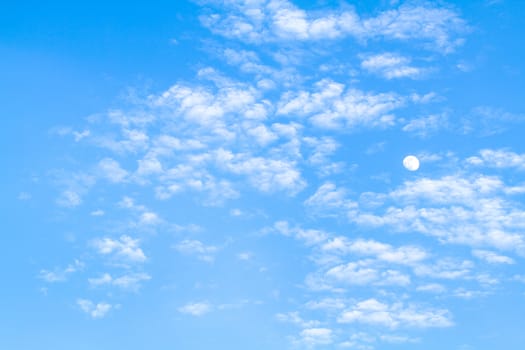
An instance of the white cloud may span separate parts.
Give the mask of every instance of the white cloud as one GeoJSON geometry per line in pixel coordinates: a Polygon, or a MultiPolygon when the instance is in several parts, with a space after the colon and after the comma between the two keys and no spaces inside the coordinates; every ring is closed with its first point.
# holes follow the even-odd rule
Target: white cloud
{"type": "MultiPolygon", "coordinates": [[[[124,125],[127,123],[116,123],[121,125],[121,137],[115,140],[114,138],[106,135],[100,136],[96,136],[93,138],[96,145],[100,147],[108,149],[120,155],[132,154],[147,149],[149,146],[149,137],[143,130],[137,129],[130,129],[124,125]]],[[[108,116],[110,120],[117,114],[123,119],[128,120],[130,119],[124,115],[125,111],[109,111],[108,116]]]]}
{"type": "Polygon", "coordinates": [[[423,261],[429,256],[427,252],[421,248],[414,246],[402,246],[397,248],[387,244],[372,240],[357,239],[352,241],[342,236],[337,236],[324,244],[321,249],[327,252],[333,252],[343,254],[357,254],[367,256],[372,256],[379,260],[390,263],[410,265],[423,261]]]}
{"type": "Polygon", "coordinates": [[[212,311],[212,305],[207,302],[198,302],[194,303],[189,303],[183,306],[178,308],[179,313],[188,314],[194,316],[201,316],[208,313],[212,311]]]}
{"type": "Polygon", "coordinates": [[[456,279],[465,278],[469,276],[474,266],[472,262],[468,260],[464,260],[447,258],[442,258],[437,261],[430,264],[420,264],[414,267],[414,271],[416,275],[430,277],[440,279],[447,279],[451,280],[456,279]]]}
{"type": "Polygon", "coordinates": [[[98,286],[109,284],[113,281],[113,279],[110,274],[106,273],[103,274],[103,275],[97,278],[89,278],[88,281],[90,285],[95,287],[98,286]]]}
{"type": "Polygon", "coordinates": [[[453,325],[450,314],[448,310],[440,309],[422,309],[413,305],[405,306],[401,303],[387,304],[380,302],[375,299],[368,299],[356,303],[350,308],[342,312],[337,321],[341,323],[358,323],[395,328],[401,327],[416,328],[449,327],[453,325]]]}
{"type": "Polygon", "coordinates": [[[320,322],[315,320],[307,321],[303,319],[300,317],[298,312],[290,312],[286,313],[278,313],[276,316],[277,320],[284,322],[291,323],[303,328],[307,328],[316,327],[320,325],[320,322]]]}
{"type": "Polygon", "coordinates": [[[487,262],[491,264],[513,264],[515,263],[513,259],[509,257],[495,253],[495,252],[485,250],[481,250],[477,249],[479,250],[473,250],[472,254],[476,257],[487,262]]]}
{"type": "Polygon", "coordinates": [[[368,93],[355,89],[345,89],[345,85],[325,79],[314,84],[315,92],[303,91],[286,93],[282,97],[277,110],[277,115],[298,116],[306,116],[316,126],[328,129],[353,128],[361,126],[370,127],[388,127],[394,124],[394,117],[391,113],[405,104],[404,98],[394,93],[382,93],[378,94],[368,93]]]}
{"type": "Polygon", "coordinates": [[[151,276],[146,273],[136,273],[126,274],[119,277],[113,278],[109,273],[104,273],[103,275],[97,278],[89,278],[88,281],[90,285],[94,287],[106,285],[111,285],[119,287],[123,289],[136,291],[141,287],[141,282],[150,280],[151,276]]]}
{"type": "Polygon", "coordinates": [[[104,158],[99,162],[98,167],[99,171],[101,172],[101,176],[106,178],[110,181],[115,183],[119,183],[124,181],[128,175],[128,173],[126,170],[122,169],[119,163],[113,159],[109,158],[104,158]]]}
{"type": "Polygon", "coordinates": [[[69,264],[66,268],[56,268],[52,271],[44,269],[41,270],[38,277],[43,280],[50,283],[55,282],[61,282],[66,281],[69,276],[74,273],[82,270],[86,266],[83,262],[76,259],[73,264],[69,264]]]}
{"type": "Polygon", "coordinates": [[[252,259],[254,255],[253,253],[249,252],[242,252],[238,254],[237,253],[237,258],[240,260],[244,261],[248,261],[252,259]]]}
{"type": "Polygon", "coordinates": [[[299,227],[290,227],[289,223],[285,221],[279,221],[274,224],[273,229],[277,232],[283,235],[287,236],[291,236],[298,240],[302,241],[308,245],[312,245],[320,243],[324,241],[328,238],[328,234],[320,230],[308,229],[303,229],[299,227]]]}
{"type": "Polygon", "coordinates": [[[173,247],[181,253],[189,255],[195,255],[201,260],[209,262],[213,262],[215,253],[219,250],[217,246],[208,246],[197,240],[193,240],[185,239],[173,247]]]}
{"type": "Polygon", "coordinates": [[[61,194],[57,200],[57,204],[64,207],[75,207],[81,204],[82,203],[82,199],[79,193],[76,192],[72,190],[66,190],[61,193],[61,194]]]}
{"type": "Polygon", "coordinates": [[[244,213],[241,209],[237,208],[235,208],[230,210],[230,215],[236,217],[242,216],[244,213]]]}
{"type": "Polygon", "coordinates": [[[447,116],[443,114],[439,115],[430,115],[426,117],[416,118],[409,121],[402,129],[403,131],[408,132],[420,137],[425,137],[439,130],[447,127],[448,123],[447,116]]]}
{"type": "Polygon", "coordinates": [[[421,285],[416,288],[417,291],[424,292],[436,293],[437,294],[442,293],[446,291],[446,289],[443,285],[435,283],[431,283],[427,284],[421,285]]]}
{"type": "Polygon", "coordinates": [[[80,308],[83,311],[89,315],[93,318],[101,318],[105,317],[108,312],[113,308],[113,305],[104,302],[96,303],[96,304],[90,300],[86,299],[78,299],[77,304],[80,308]]]}
{"type": "Polygon", "coordinates": [[[333,343],[333,339],[334,335],[332,330],[327,328],[308,328],[301,331],[300,336],[300,342],[308,347],[320,345],[329,345],[333,343]]]}
{"type": "Polygon", "coordinates": [[[136,210],[141,211],[147,210],[146,209],[144,206],[135,204],[135,200],[133,198],[126,196],[124,196],[121,201],[118,202],[118,206],[122,207],[123,208],[136,210]]]}
{"type": "Polygon", "coordinates": [[[262,157],[253,157],[247,154],[235,154],[227,150],[219,149],[215,155],[218,166],[235,174],[247,175],[249,180],[255,188],[263,192],[269,192],[277,190],[286,190],[293,194],[301,190],[305,187],[306,183],[301,177],[301,173],[296,167],[295,161],[289,161],[285,159],[270,159],[262,157]]]}
{"type": "Polygon", "coordinates": [[[314,194],[307,199],[304,203],[307,207],[311,208],[318,214],[325,216],[332,216],[334,212],[345,210],[350,210],[357,207],[357,203],[352,201],[347,198],[347,192],[343,189],[337,188],[335,184],[330,182],[328,182],[321,185],[314,194]]]}
{"type": "Polygon", "coordinates": [[[112,254],[117,257],[128,261],[135,262],[143,262],[147,259],[143,251],[139,246],[139,240],[126,235],[122,235],[119,239],[105,238],[99,238],[92,241],[92,246],[96,249],[98,253],[104,255],[108,255],[112,254]]]}
{"type": "Polygon", "coordinates": [[[82,198],[96,182],[96,177],[95,177],[88,173],[82,172],[69,172],[62,170],[55,170],[50,173],[54,178],[55,183],[61,188],[61,193],[55,202],[60,206],[72,208],[79,206],[82,202],[82,198]]]}
{"type": "Polygon", "coordinates": [[[483,297],[489,295],[490,293],[486,291],[473,290],[469,290],[462,288],[457,288],[457,289],[453,291],[453,296],[464,299],[470,299],[478,297],[483,297]]]}
{"type": "Polygon", "coordinates": [[[525,170],[525,154],[519,154],[509,151],[500,149],[500,150],[483,149],[479,153],[481,155],[468,158],[467,161],[470,164],[476,166],[482,166],[501,169],[506,168],[514,168],[518,170],[525,170]]]}
{"type": "Polygon", "coordinates": [[[422,41],[430,48],[444,52],[451,52],[456,47],[462,44],[462,39],[458,37],[468,29],[465,23],[454,9],[434,6],[429,4],[415,5],[406,4],[394,9],[379,13],[376,17],[362,18],[352,9],[334,12],[321,12],[311,13],[297,7],[287,0],[276,0],[264,4],[260,2],[221,2],[227,11],[224,16],[217,13],[201,17],[201,22],[215,33],[248,42],[303,41],[331,40],[348,36],[356,38],[360,42],[364,42],[368,39],[382,38],[390,40],[411,40],[422,41]]]}
{"type": "Polygon", "coordinates": [[[140,217],[140,223],[143,224],[148,225],[152,225],[160,223],[162,221],[156,213],[149,211],[142,213],[140,217]]]}
{"type": "Polygon", "coordinates": [[[316,301],[310,301],[305,304],[306,308],[316,310],[335,310],[344,309],[346,306],[346,300],[338,298],[326,298],[316,301]]]}
{"type": "Polygon", "coordinates": [[[163,167],[159,159],[153,155],[148,154],[142,159],[138,159],[138,168],[136,174],[140,177],[147,176],[153,174],[159,174],[163,173],[163,167]]]}
{"type": "Polygon", "coordinates": [[[467,176],[453,175],[435,179],[421,178],[411,181],[407,181],[401,186],[387,194],[379,194],[383,199],[383,211],[375,212],[354,210],[348,213],[350,220],[362,226],[386,226],[401,232],[417,232],[435,237],[443,242],[462,244],[478,247],[483,246],[516,251],[521,254],[525,254],[525,241],[520,229],[525,227],[525,215],[520,206],[505,197],[514,189],[506,185],[499,177],[480,175],[467,176]]]}
{"type": "Polygon", "coordinates": [[[361,67],[369,72],[383,76],[387,79],[406,78],[418,78],[425,74],[428,70],[416,67],[410,65],[411,60],[409,58],[393,53],[383,53],[375,55],[365,56],[361,63],[361,67]]]}
{"type": "Polygon", "coordinates": [[[390,335],[386,334],[380,336],[380,340],[387,343],[397,344],[412,343],[419,343],[421,339],[417,338],[414,338],[406,336],[396,335],[390,335]]]}
{"type": "Polygon", "coordinates": [[[83,139],[90,136],[90,130],[84,130],[80,132],[74,131],[72,133],[74,137],[76,143],[83,139]]]}
{"type": "Polygon", "coordinates": [[[315,167],[318,167],[318,171],[321,176],[329,175],[332,173],[340,172],[344,164],[343,162],[332,162],[330,158],[340,146],[338,142],[333,137],[323,137],[319,138],[313,137],[304,137],[303,139],[304,143],[312,149],[311,153],[308,158],[308,162],[315,167]]]}
{"type": "Polygon", "coordinates": [[[411,284],[410,276],[402,273],[396,270],[389,269],[384,271],[380,271],[373,266],[370,261],[361,261],[357,262],[351,262],[333,267],[326,271],[325,276],[330,283],[336,282],[345,285],[368,285],[372,284],[379,285],[394,285],[405,286],[411,284]]]}
{"type": "Polygon", "coordinates": [[[277,73],[271,68],[261,63],[259,56],[253,51],[239,50],[234,50],[230,48],[226,48],[222,53],[222,55],[226,60],[229,64],[238,67],[242,71],[247,73],[251,73],[259,75],[271,75],[277,73]]]}
{"type": "Polygon", "coordinates": [[[460,121],[462,122],[461,131],[466,134],[473,133],[483,136],[487,136],[499,134],[506,131],[512,126],[516,127],[517,126],[525,121],[525,114],[514,114],[501,109],[485,106],[481,106],[475,108],[460,121]]]}

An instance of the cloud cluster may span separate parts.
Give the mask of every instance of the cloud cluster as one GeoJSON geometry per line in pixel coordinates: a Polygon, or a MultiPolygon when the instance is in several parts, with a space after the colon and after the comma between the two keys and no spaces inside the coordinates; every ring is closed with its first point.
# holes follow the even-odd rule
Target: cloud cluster
{"type": "Polygon", "coordinates": [[[347,8],[341,11],[333,12],[328,11],[313,13],[299,8],[287,0],[235,1],[221,1],[211,0],[206,2],[227,10],[226,13],[214,13],[201,16],[201,22],[215,33],[234,39],[255,43],[287,41],[312,41],[331,40],[352,37],[358,42],[381,39],[387,40],[406,41],[410,40],[424,43],[428,48],[446,53],[450,52],[463,43],[461,36],[468,30],[466,23],[453,8],[440,7],[425,3],[421,5],[407,4],[381,12],[374,17],[359,16],[353,8],[347,8]]]}
{"type": "Polygon", "coordinates": [[[108,237],[96,239],[92,241],[92,245],[99,254],[113,256],[118,259],[122,259],[126,262],[144,262],[147,258],[142,249],[140,248],[138,239],[134,239],[127,235],[123,235],[117,239],[108,238],[108,237]]]}
{"type": "Polygon", "coordinates": [[[428,328],[429,327],[451,327],[453,323],[447,310],[433,310],[419,309],[414,306],[405,307],[402,303],[386,304],[374,299],[368,299],[354,304],[347,310],[343,311],[337,321],[341,323],[361,323],[385,326],[389,328],[406,327],[428,328]]]}
{"type": "MultiPolygon", "coordinates": [[[[349,210],[346,204],[338,208],[331,208],[339,215],[346,215],[351,222],[364,227],[387,227],[395,231],[411,233],[416,232],[434,237],[443,242],[469,245],[475,247],[490,247],[503,250],[512,250],[520,254],[525,254],[525,242],[521,230],[525,225],[525,213],[519,204],[512,200],[512,195],[522,193],[521,187],[507,185],[499,177],[483,175],[463,176],[459,174],[433,178],[423,177],[405,182],[397,188],[387,193],[368,193],[366,202],[354,204],[349,210]],[[371,200],[375,205],[374,211],[368,210],[371,200]]],[[[305,203],[309,206],[315,208],[329,202],[334,193],[344,193],[343,189],[336,189],[334,185],[330,185],[330,191],[326,192],[327,184],[321,186],[305,203]]],[[[349,203],[350,199],[340,196],[340,203],[349,203]]]]}
{"type": "Polygon", "coordinates": [[[106,314],[115,306],[108,303],[103,302],[97,303],[87,299],[78,299],[77,304],[81,310],[87,314],[94,319],[98,318],[102,318],[106,316],[106,314]]]}

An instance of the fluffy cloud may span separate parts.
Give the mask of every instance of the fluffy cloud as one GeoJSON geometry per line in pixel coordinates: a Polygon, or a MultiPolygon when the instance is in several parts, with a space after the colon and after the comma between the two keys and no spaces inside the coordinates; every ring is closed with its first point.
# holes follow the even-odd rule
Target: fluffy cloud
{"type": "Polygon", "coordinates": [[[384,285],[396,285],[405,286],[411,283],[409,276],[398,271],[390,269],[383,271],[382,272],[370,266],[367,261],[361,262],[351,262],[333,267],[328,270],[325,275],[329,279],[333,279],[339,283],[349,285],[365,285],[369,284],[384,285]]]}
{"type": "Polygon", "coordinates": [[[78,299],[77,304],[81,310],[90,316],[95,319],[98,318],[102,318],[106,316],[106,315],[114,306],[105,302],[95,303],[90,300],[86,299],[78,299]]]}
{"type": "Polygon", "coordinates": [[[447,310],[439,309],[422,309],[412,305],[406,306],[401,303],[387,304],[380,302],[375,299],[369,299],[355,303],[348,309],[343,311],[338,319],[339,323],[360,323],[386,327],[390,328],[407,327],[423,328],[438,327],[451,327],[453,323],[447,310]]]}
{"type": "Polygon", "coordinates": [[[498,150],[484,149],[479,152],[481,155],[468,158],[467,161],[470,164],[476,166],[482,166],[501,169],[506,168],[514,168],[518,170],[525,170],[525,154],[519,154],[506,150],[498,150]]]}
{"type": "Polygon", "coordinates": [[[394,118],[392,112],[405,104],[404,98],[393,93],[382,93],[378,94],[368,93],[355,89],[345,89],[345,85],[326,79],[316,83],[314,92],[305,91],[291,92],[284,95],[279,103],[278,114],[290,116],[306,116],[316,126],[329,129],[344,128],[350,128],[362,126],[375,127],[387,127],[393,125],[394,118]]]}
{"type": "Polygon", "coordinates": [[[332,252],[344,254],[356,254],[364,256],[372,256],[379,260],[390,263],[410,265],[424,260],[428,257],[428,253],[421,248],[414,246],[408,246],[394,247],[388,244],[382,243],[377,241],[360,239],[352,241],[342,236],[338,236],[323,245],[321,249],[328,252],[332,252]]]}
{"type": "Polygon", "coordinates": [[[415,67],[410,65],[411,60],[409,58],[393,53],[384,53],[380,54],[367,56],[362,60],[361,65],[362,68],[372,73],[380,75],[387,79],[406,78],[417,78],[426,73],[426,69],[415,67]]]}
{"type": "Polygon", "coordinates": [[[359,225],[376,227],[385,226],[401,232],[417,232],[436,237],[439,241],[477,246],[487,246],[499,249],[514,250],[521,254],[525,253],[525,242],[520,230],[525,224],[525,214],[519,206],[507,198],[507,194],[513,194],[512,187],[507,186],[499,177],[480,175],[465,177],[458,175],[452,175],[435,179],[429,178],[422,178],[405,182],[402,186],[386,194],[376,194],[383,211],[376,212],[353,210],[348,213],[349,220],[359,225]]]}
{"type": "Polygon", "coordinates": [[[481,250],[477,249],[479,250],[474,250],[472,253],[474,256],[491,264],[514,264],[514,260],[512,258],[502,255],[496,253],[491,251],[481,250]]]}
{"type": "Polygon", "coordinates": [[[225,150],[219,149],[216,153],[216,160],[221,167],[235,174],[247,175],[253,186],[263,192],[267,192],[275,190],[286,190],[292,193],[298,192],[305,186],[305,182],[301,177],[301,173],[297,170],[295,162],[282,159],[271,159],[260,157],[251,157],[245,154],[235,154],[225,150]]]}
{"type": "Polygon", "coordinates": [[[322,345],[328,345],[333,343],[333,330],[326,328],[308,328],[301,331],[300,336],[300,343],[301,343],[309,347],[313,346],[322,345]]]}
{"type": "Polygon", "coordinates": [[[289,223],[285,221],[280,221],[275,223],[273,229],[279,233],[286,236],[291,236],[303,242],[308,245],[313,245],[322,242],[328,238],[328,234],[320,230],[308,229],[303,229],[299,227],[290,227],[289,223]]]}
{"type": "Polygon", "coordinates": [[[102,176],[106,178],[112,182],[116,183],[124,181],[128,174],[127,170],[122,169],[119,163],[113,159],[109,158],[104,158],[99,162],[98,167],[100,171],[102,176]]]}
{"type": "Polygon", "coordinates": [[[343,11],[310,13],[297,7],[287,0],[274,0],[269,2],[253,1],[209,1],[221,5],[227,9],[227,14],[223,15],[217,13],[201,16],[201,22],[215,33],[231,38],[249,42],[282,41],[306,41],[331,40],[350,36],[356,38],[358,42],[363,42],[369,39],[383,38],[389,40],[414,40],[424,42],[430,48],[444,52],[451,52],[458,46],[462,44],[462,39],[458,36],[467,30],[466,23],[454,9],[443,7],[432,6],[428,4],[418,5],[405,4],[396,9],[388,10],[380,13],[375,17],[364,18],[359,16],[354,10],[350,9],[343,11]]]}
{"type": "Polygon", "coordinates": [[[122,235],[119,239],[105,238],[101,238],[97,239],[92,242],[92,246],[96,249],[99,254],[106,255],[113,255],[126,261],[137,262],[143,262],[147,259],[144,253],[140,247],[138,239],[134,239],[126,235],[122,235]]]}

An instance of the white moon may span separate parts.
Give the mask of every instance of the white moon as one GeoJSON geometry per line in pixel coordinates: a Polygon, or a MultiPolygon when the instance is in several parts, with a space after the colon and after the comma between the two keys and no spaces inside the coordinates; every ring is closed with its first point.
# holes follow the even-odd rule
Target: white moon
{"type": "Polygon", "coordinates": [[[412,155],[408,155],[410,156],[406,156],[403,160],[403,165],[407,170],[411,171],[415,171],[419,169],[419,162],[418,158],[412,155]]]}

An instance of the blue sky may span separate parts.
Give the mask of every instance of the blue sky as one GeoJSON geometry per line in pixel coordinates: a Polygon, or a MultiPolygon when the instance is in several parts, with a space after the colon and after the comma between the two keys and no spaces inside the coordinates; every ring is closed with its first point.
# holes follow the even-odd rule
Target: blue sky
{"type": "Polygon", "coordinates": [[[517,1],[415,1],[181,0],[173,2],[19,2],[3,5],[0,14],[0,104],[3,171],[1,186],[2,225],[0,347],[22,349],[445,349],[520,349],[525,340],[522,323],[525,306],[525,233],[524,61],[522,5],[517,1]],[[405,156],[416,155],[421,165],[415,172],[402,167],[405,156]]]}

